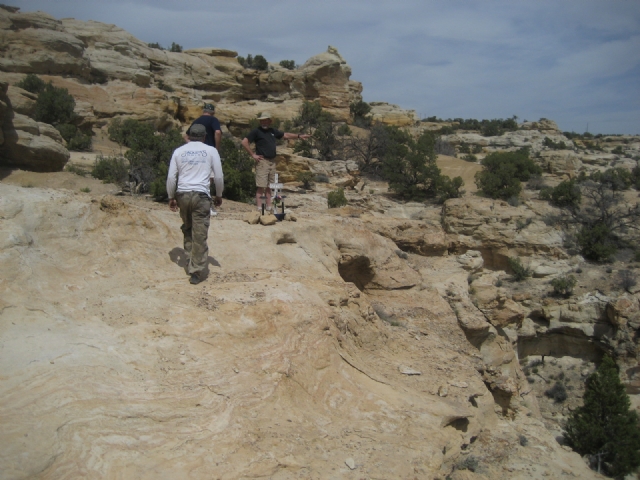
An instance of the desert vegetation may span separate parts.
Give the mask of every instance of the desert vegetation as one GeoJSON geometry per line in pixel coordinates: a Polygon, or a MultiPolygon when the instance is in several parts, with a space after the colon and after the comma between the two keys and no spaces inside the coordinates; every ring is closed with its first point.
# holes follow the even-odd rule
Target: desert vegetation
{"type": "Polygon", "coordinates": [[[237,57],[238,62],[245,68],[250,69],[265,71],[268,69],[268,63],[265,57],[259,54],[254,56],[248,53],[246,57],[240,56],[237,57]]]}
{"type": "Polygon", "coordinates": [[[46,83],[35,74],[27,74],[16,86],[37,95],[33,118],[38,121],[53,125],[60,133],[67,143],[68,149],[74,151],[85,151],[91,149],[91,133],[83,133],[76,125],[80,118],[74,113],[75,100],[65,88],[55,87],[52,82],[46,83]]]}
{"type": "Polygon", "coordinates": [[[622,478],[640,466],[640,438],[639,419],[635,410],[631,410],[629,398],[619,378],[617,365],[609,356],[605,356],[596,371],[587,378],[583,405],[572,412],[567,421],[565,429],[565,437],[569,445],[580,454],[588,456],[593,469],[600,473],[604,473],[615,478],[622,478]]]}

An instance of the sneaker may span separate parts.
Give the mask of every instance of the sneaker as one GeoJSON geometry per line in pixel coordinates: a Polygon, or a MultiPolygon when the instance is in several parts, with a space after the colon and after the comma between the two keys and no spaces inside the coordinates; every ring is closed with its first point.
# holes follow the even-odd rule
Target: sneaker
{"type": "Polygon", "coordinates": [[[194,273],[190,275],[190,284],[197,285],[201,280],[198,274],[194,273]]]}
{"type": "Polygon", "coordinates": [[[210,210],[210,216],[217,216],[218,214],[216,210],[212,208],[210,210]]]}

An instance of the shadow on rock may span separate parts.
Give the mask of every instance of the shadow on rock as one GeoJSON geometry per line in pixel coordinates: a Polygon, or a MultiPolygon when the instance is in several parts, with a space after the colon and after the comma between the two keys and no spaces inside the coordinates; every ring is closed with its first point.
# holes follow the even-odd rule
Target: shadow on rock
{"type": "MultiPolygon", "coordinates": [[[[169,252],[169,256],[171,261],[180,267],[184,269],[185,273],[188,273],[188,267],[190,258],[184,249],[176,247],[169,252]]],[[[210,256],[209,256],[207,260],[207,265],[205,269],[205,273],[208,277],[209,264],[210,265],[217,267],[221,266],[217,260],[210,256]]]]}

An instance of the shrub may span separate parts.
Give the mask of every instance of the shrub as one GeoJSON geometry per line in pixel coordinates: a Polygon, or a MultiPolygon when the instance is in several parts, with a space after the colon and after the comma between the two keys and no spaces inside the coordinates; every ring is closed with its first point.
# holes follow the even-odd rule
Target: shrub
{"type": "Polygon", "coordinates": [[[510,119],[506,119],[482,120],[480,131],[483,136],[495,136],[502,135],[504,132],[517,130],[518,126],[515,117],[510,119]]]}
{"type": "Polygon", "coordinates": [[[559,207],[565,207],[571,209],[578,209],[581,202],[582,195],[579,187],[574,179],[562,182],[551,190],[550,195],[552,204],[559,207]]]}
{"type": "Polygon", "coordinates": [[[313,133],[312,138],[313,146],[317,152],[317,155],[320,160],[329,161],[334,160],[342,150],[342,144],[339,138],[336,125],[332,121],[327,121],[319,124],[313,133]]]}
{"type": "Polygon", "coordinates": [[[369,114],[371,110],[371,106],[367,103],[361,100],[351,102],[350,107],[350,112],[352,116],[354,125],[361,127],[367,127],[371,125],[371,118],[369,114]]]}
{"type": "Polygon", "coordinates": [[[307,158],[312,158],[313,152],[313,148],[311,142],[307,140],[301,140],[296,142],[293,149],[293,152],[307,158]]]}
{"type": "Polygon", "coordinates": [[[317,152],[317,157],[321,160],[333,160],[343,149],[343,145],[338,133],[338,129],[334,123],[330,114],[322,109],[319,101],[309,102],[305,101],[300,108],[299,113],[293,120],[293,127],[308,132],[312,135],[310,139],[297,142],[293,152],[299,153],[304,156],[311,157],[314,150],[317,152]]]}
{"type": "Polygon", "coordinates": [[[576,278],[572,275],[558,277],[553,279],[550,283],[553,288],[556,295],[569,296],[573,293],[573,290],[577,282],[576,278]]]}
{"type": "Polygon", "coordinates": [[[544,140],[543,145],[549,148],[556,150],[568,149],[569,147],[563,142],[556,142],[552,140],[548,137],[545,137],[544,140]]]}
{"type": "Polygon", "coordinates": [[[478,468],[479,464],[479,460],[473,455],[469,455],[460,461],[455,465],[456,469],[461,470],[468,470],[475,473],[478,468]]]}
{"type": "Polygon", "coordinates": [[[67,147],[70,151],[90,151],[92,148],[92,139],[91,135],[87,134],[83,134],[78,128],[75,134],[68,140],[67,147]]]}
{"type": "Polygon", "coordinates": [[[640,464],[640,430],[638,426],[638,414],[630,408],[630,401],[624,386],[619,379],[617,365],[609,356],[605,356],[596,371],[587,378],[584,396],[584,403],[570,414],[566,424],[564,436],[569,446],[581,455],[589,455],[594,469],[620,479],[635,470],[640,464]]]}
{"type": "Polygon", "coordinates": [[[352,135],[352,131],[349,126],[350,125],[345,124],[341,124],[338,128],[337,131],[337,135],[342,136],[348,136],[352,135]]]}
{"type": "Polygon", "coordinates": [[[293,70],[296,68],[296,65],[294,60],[281,60],[279,63],[279,65],[286,69],[293,70]]]}
{"type": "Polygon", "coordinates": [[[314,174],[310,171],[302,171],[297,173],[297,179],[303,183],[303,188],[308,189],[312,188],[311,187],[311,182],[314,178],[314,174]]]}
{"type": "Polygon", "coordinates": [[[341,188],[337,189],[328,193],[328,208],[336,208],[347,205],[347,200],[344,194],[344,190],[341,188]]]}
{"type": "Polygon", "coordinates": [[[440,169],[436,166],[435,137],[431,132],[425,132],[416,140],[412,139],[409,135],[397,129],[394,133],[396,137],[382,160],[383,166],[383,176],[389,183],[389,189],[405,198],[414,199],[421,199],[435,196],[438,192],[437,188],[441,181],[440,169]]]}
{"type": "Polygon", "coordinates": [[[630,188],[634,181],[632,172],[622,167],[616,167],[614,168],[610,168],[603,172],[594,172],[589,178],[593,181],[605,185],[613,191],[623,191],[630,188]]]}
{"type": "Polygon", "coordinates": [[[323,110],[319,101],[312,101],[314,102],[305,101],[301,106],[298,115],[293,120],[293,126],[302,129],[303,131],[310,132],[323,123],[329,122],[332,120],[331,115],[323,110]]]}
{"type": "Polygon", "coordinates": [[[224,136],[221,141],[220,154],[224,160],[222,164],[225,188],[223,193],[223,197],[231,200],[247,202],[255,198],[255,177],[252,170],[256,162],[240,147],[230,138],[224,136]]]}
{"type": "Polygon", "coordinates": [[[147,44],[149,48],[153,48],[161,50],[165,50],[164,49],[159,43],[155,42],[151,43],[149,43],[147,44]]]}
{"type": "Polygon", "coordinates": [[[568,397],[567,393],[566,388],[563,383],[559,382],[555,382],[554,386],[544,392],[547,397],[554,400],[556,404],[557,403],[561,403],[565,401],[568,397]]]}
{"type": "Polygon", "coordinates": [[[55,125],[67,123],[71,123],[74,118],[75,99],[69,93],[67,89],[55,87],[50,81],[39,94],[37,98],[35,106],[34,119],[48,124],[55,125]]]}
{"type": "Polygon", "coordinates": [[[131,180],[138,184],[138,192],[151,192],[158,197],[166,197],[166,178],[168,167],[173,151],[184,143],[181,133],[176,129],[172,129],[166,132],[157,132],[152,124],[131,119],[123,120],[119,118],[112,121],[108,129],[110,139],[130,149],[124,155],[129,161],[129,176],[131,180]]]}
{"type": "Polygon", "coordinates": [[[174,42],[172,42],[171,46],[169,49],[170,52],[181,52],[183,51],[183,47],[180,45],[174,42]]]}
{"type": "Polygon", "coordinates": [[[59,132],[63,139],[68,142],[76,133],[78,128],[74,125],[65,123],[66,124],[60,124],[56,126],[56,128],[59,132]]]}
{"type": "Polygon", "coordinates": [[[471,149],[469,145],[463,142],[463,143],[460,144],[458,148],[459,153],[464,153],[469,154],[471,153],[471,149]]]}
{"type": "Polygon", "coordinates": [[[581,248],[581,252],[584,257],[590,260],[599,261],[606,261],[617,251],[617,247],[614,236],[610,228],[603,222],[599,221],[593,224],[585,224],[581,226],[576,236],[577,243],[581,248]]]}
{"type": "Polygon", "coordinates": [[[519,258],[515,257],[508,257],[507,261],[510,268],[516,281],[522,281],[528,277],[530,277],[531,273],[530,269],[524,266],[519,258]]]}
{"type": "Polygon", "coordinates": [[[477,163],[478,159],[476,155],[472,154],[468,154],[463,157],[463,160],[473,163],[477,163]]]}
{"type": "Polygon", "coordinates": [[[640,161],[634,168],[631,173],[632,175],[632,179],[634,186],[635,190],[640,190],[640,161]]]}
{"type": "Polygon", "coordinates": [[[83,187],[85,188],[81,188],[80,191],[84,193],[90,193],[91,191],[92,190],[88,187],[83,187]]]}
{"type": "Polygon", "coordinates": [[[358,162],[360,171],[374,174],[378,173],[382,165],[381,159],[392,149],[394,144],[401,136],[398,128],[376,123],[371,126],[364,135],[353,136],[345,140],[345,150],[347,154],[358,162]]]}
{"type": "Polygon", "coordinates": [[[519,232],[523,230],[527,227],[533,222],[533,218],[530,217],[523,220],[524,219],[517,219],[516,222],[516,231],[519,232]]]}
{"type": "Polygon", "coordinates": [[[320,183],[329,183],[329,181],[330,181],[328,176],[324,174],[319,174],[315,176],[314,181],[320,183]]]}
{"type": "Polygon", "coordinates": [[[438,199],[439,203],[443,203],[447,200],[451,198],[460,198],[465,192],[461,189],[464,184],[463,178],[459,176],[452,179],[447,176],[440,176],[440,181],[437,187],[438,195],[438,199]]]}
{"type": "Polygon", "coordinates": [[[75,174],[81,176],[85,178],[88,173],[84,168],[78,165],[68,163],[64,168],[64,171],[75,174]]]}
{"type": "Polygon", "coordinates": [[[255,57],[248,53],[247,58],[239,56],[237,58],[238,62],[244,67],[249,69],[262,70],[268,70],[268,63],[264,56],[260,55],[256,55],[255,57]]]}
{"type": "Polygon", "coordinates": [[[628,187],[631,175],[628,170],[615,168],[601,173],[591,175],[588,179],[583,173],[577,179],[580,184],[582,203],[579,209],[575,208],[567,208],[571,221],[576,227],[577,232],[576,236],[577,244],[581,249],[581,254],[591,260],[606,260],[615,253],[620,245],[632,240],[627,234],[632,230],[638,230],[640,223],[640,204],[626,201],[621,191],[628,187]]]}
{"type": "Polygon", "coordinates": [[[32,93],[38,94],[44,90],[46,83],[35,74],[27,74],[21,81],[16,84],[16,86],[32,93]]]}
{"type": "Polygon", "coordinates": [[[127,181],[129,169],[125,158],[118,156],[113,156],[107,157],[100,155],[96,157],[93,169],[91,172],[92,176],[103,181],[103,183],[108,183],[121,184],[127,181]]]}
{"type": "Polygon", "coordinates": [[[611,152],[612,154],[623,155],[624,155],[624,151],[622,147],[623,146],[617,145],[611,152]]]}
{"type": "Polygon", "coordinates": [[[540,189],[539,194],[539,199],[541,200],[545,200],[550,201],[551,199],[551,195],[553,191],[553,187],[544,187],[540,189]]]}
{"type": "Polygon", "coordinates": [[[520,205],[521,204],[519,196],[515,195],[511,197],[510,196],[507,200],[507,203],[511,206],[516,207],[520,205]]]}
{"type": "Polygon", "coordinates": [[[261,70],[266,71],[268,68],[268,63],[265,57],[261,55],[257,55],[254,57],[253,64],[253,68],[257,70],[261,70]]]}
{"type": "Polygon", "coordinates": [[[519,194],[521,190],[521,181],[527,181],[532,175],[542,173],[541,169],[529,157],[528,149],[522,149],[515,152],[495,152],[488,155],[481,162],[485,168],[476,174],[476,183],[479,189],[483,191],[488,197],[495,198],[507,199],[519,194]]]}
{"type": "Polygon", "coordinates": [[[72,124],[60,124],[56,126],[56,128],[67,143],[67,148],[72,151],[87,151],[91,150],[92,144],[92,138],[90,134],[85,134],[72,124]]]}

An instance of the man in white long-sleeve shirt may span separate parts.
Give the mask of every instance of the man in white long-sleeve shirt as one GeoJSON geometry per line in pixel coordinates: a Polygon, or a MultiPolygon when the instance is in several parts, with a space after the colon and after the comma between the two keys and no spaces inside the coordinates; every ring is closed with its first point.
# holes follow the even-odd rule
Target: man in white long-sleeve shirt
{"type": "Polygon", "coordinates": [[[216,196],[213,202],[216,207],[220,206],[222,202],[221,196],[224,188],[223,175],[220,157],[216,149],[203,143],[206,133],[205,126],[196,124],[191,127],[188,143],[176,149],[171,158],[166,185],[169,198],[169,208],[175,212],[179,209],[183,223],[181,227],[184,237],[184,249],[190,258],[187,271],[190,276],[190,284],[197,284],[202,281],[208,258],[208,248],[207,241],[211,206],[210,183],[215,182],[216,196]]]}

